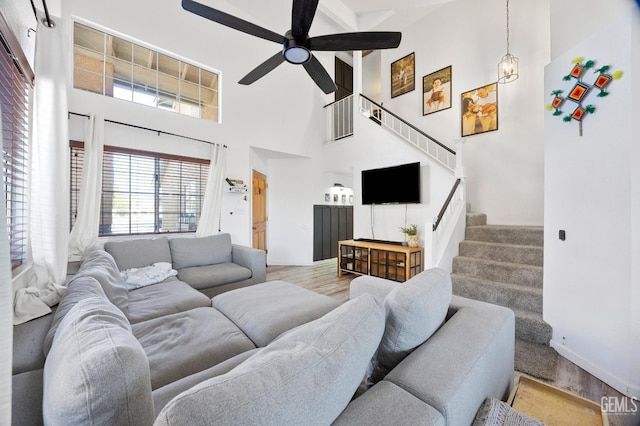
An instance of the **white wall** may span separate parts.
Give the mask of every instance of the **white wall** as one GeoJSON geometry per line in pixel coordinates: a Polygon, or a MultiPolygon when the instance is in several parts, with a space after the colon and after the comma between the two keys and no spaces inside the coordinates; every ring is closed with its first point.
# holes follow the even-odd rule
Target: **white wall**
{"type": "Polygon", "coordinates": [[[354,116],[354,136],[328,145],[324,149],[324,162],[338,168],[351,168],[353,175],[354,205],[354,238],[373,238],[394,241],[404,241],[405,237],[398,228],[413,224],[418,224],[420,239],[424,242],[425,222],[436,216],[454,183],[453,175],[416,148],[359,113],[354,116]],[[362,206],[361,187],[361,174],[362,170],[398,165],[417,161],[421,162],[421,204],[362,206]]]}
{"type": "MultiPolygon", "coordinates": [[[[115,0],[107,3],[94,0],[64,0],[63,13],[71,44],[73,18],[94,24],[116,34],[120,33],[160,50],[221,72],[222,124],[191,118],[74,89],[69,73],[69,110],[80,113],[99,112],[108,119],[161,130],[227,145],[227,176],[251,183],[251,170],[255,167],[266,174],[274,194],[286,194],[287,190],[277,188],[278,162],[268,165],[272,155],[293,156],[291,162],[296,163],[296,157],[307,157],[322,144],[324,133],[324,118],[322,106],[331,101],[332,97],[324,95],[311,80],[303,68],[285,63],[253,85],[242,86],[235,83],[263,61],[281,49],[279,45],[229,29],[183,10],[179,2],[163,2],[160,10],[147,19],[139,19],[160,6],[152,0],[127,1],[115,0]]],[[[105,144],[114,145],[208,158],[209,145],[108,124],[106,124],[105,144]]],[[[224,194],[222,213],[222,230],[231,233],[234,242],[251,245],[251,202],[236,194],[224,194]]],[[[228,12],[279,32],[280,23],[264,22],[241,11],[232,3],[220,2],[216,6],[228,12]]],[[[71,138],[82,139],[83,118],[70,118],[71,138]]],[[[291,213],[276,210],[268,212],[271,222],[287,221],[291,213]]],[[[306,244],[308,238],[295,233],[284,236],[293,246],[306,244]]],[[[333,57],[329,52],[316,55],[333,75],[333,57]]],[[[308,203],[298,196],[286,201],[300,209],[308,203]]],[[[281,258],[277,244],[269,253],[281,258]]],[[[315,170],[306,170],[311,176],[321,172],[315,170]]],[[[277,206],[281,202],[275,199],[268,205],[277,206]]],[[[307,218],[298,219],[312,221],[312,208],[307,218]]]]}
{"type": "MultiPolygon", "coordinates": [[[[444,4],[431,16],[404,30],[402,42],[398,49],[382,51],[381,64],[384,106],[455,150],[454,140],[461,135],[460,93],[497,81],[497,64],[506,51],[506,14],[504,0],[460,0],[444,4]],[[422,77],[449,65],[452,65],[452,108],[422,117],[422,77]],[[412,52],[416,58],[416,90],[394,98],[389,97],[390,63],[412,52]]],[[[511,84],[499,85],[499,130],[469,137],[465,146],[465,159],[468,177],[468,199],[473,210],[487,213],[489,223],[529,225],[543,225],[543,101],[543,67],[549,62],[549,0],[510,2],[511,52],[520,58],[520,78],[511,84]]]]}
{"type": "MultiPolygon", "coordinates": [[[[580,57],[596,61],[596,68],[609,64],[612,72],[622,69],[624,77],[609,84],[609,96],[600,99],[593,92],[584,104],[594,104],[597,110],[583,119],[583,136],[579,136],[578,122],[567,123],[550,112],[545,113],[545,228],[544,318],[553,328],[552,346],[562,355],[625,394],[640,398],[640,365],[636,356],[640,351],[640,276],[638,266],[640,239],[640,206],[638,200],[640,181],[637,164],[640,154],[637,144],[638,133],[633,121],[639,111],[637,99],[640,92],[637,80],[639,38],[640,14],[635,8],[626,9],[558,56],[545,70],[545,93],[561,88],[568,92],[572,87],[561,79],[571,70],[573,58],[580,57]],[[566,241],[559,241],[558,230],[566,230],[566,241]]],[[[598,2],[574,2],[575,10],[591,10],[598,2]]],[[[572,111],[573,102],[566,102],[565,113],[572,111]]],[[[585,82],[594,77],[592,71],[587,71],[585,82]]]]}

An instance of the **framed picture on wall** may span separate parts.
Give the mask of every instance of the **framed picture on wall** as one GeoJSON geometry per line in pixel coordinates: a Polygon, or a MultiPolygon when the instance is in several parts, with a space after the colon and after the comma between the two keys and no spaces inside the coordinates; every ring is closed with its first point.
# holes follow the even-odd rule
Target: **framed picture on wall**
{"type": "Polygon", "coordinates": [[[423,116],[436,112],[451,108],[452,67],[449,66],[427,75],[423,76],[423,116]]]}
{"type": "Polygon", "coordinates": [[[468,136],[493,131],[498,129],[498,108],[497,83],[493,83],[465,92],[461,93],[461,136],[468,136]]]}
{"type": "Polygon", "coordinates": [[[409,92],[415,90],[415,52],[414,52],[396,61],[391,64],[391,96],[392,98],[409,92]]]}

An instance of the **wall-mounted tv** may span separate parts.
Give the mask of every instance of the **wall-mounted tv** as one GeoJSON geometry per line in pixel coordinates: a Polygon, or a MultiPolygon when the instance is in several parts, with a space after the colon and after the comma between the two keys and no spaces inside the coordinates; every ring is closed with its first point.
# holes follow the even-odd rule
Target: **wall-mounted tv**
{"type": "Polygon", "coordinates": [[[362,203],[366,205],[373,204],[403,204],[420,203],[420,162],[415,162],[391,167],[363,170],[361,175],[362,189],[362,203]]]}

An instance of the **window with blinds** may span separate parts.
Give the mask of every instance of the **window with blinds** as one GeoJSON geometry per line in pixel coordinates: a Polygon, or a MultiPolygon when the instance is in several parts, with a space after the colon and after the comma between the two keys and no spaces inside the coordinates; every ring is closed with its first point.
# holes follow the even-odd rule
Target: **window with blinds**
{"type": "MultiPolygon", "coordinates": [[[[163,233],[195,232],[199,219],[208,175],[209,161],[200,159],[176,156],[105,146],[104,150],[99,231],[100,236],[163,233]]],[[[71,227],[77,216],[84,151],[82,142],[71,142],[71,227]]]]}
{"type": "Polygon", "coordinates": [[[18,66],[14,61],[15,56],[10,51],[3,32],[0,38],[2,45],[0,49],[0,104],[2,120],[3,181],[5,193],[5,202],[7,214],[7,231],[10,242],[10,251],[12,270],[21,265],[25,260],[27,251],[28,185],[28,167],[29,107],[30,85],[18,66]]]}

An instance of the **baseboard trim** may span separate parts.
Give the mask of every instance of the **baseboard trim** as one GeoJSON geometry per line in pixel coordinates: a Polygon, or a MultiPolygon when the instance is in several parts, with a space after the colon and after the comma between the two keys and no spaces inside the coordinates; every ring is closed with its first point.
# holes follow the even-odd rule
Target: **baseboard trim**
{"type": "Polygon", "coordinates": [[[568,348],[557,341],[552,339],[550,342],[550,346],[558,352],[562,356],[572,362],[626,396],[630,398],[640,399],[640,387],[634,385],[619,378],[604,370],[568,348]]]}

